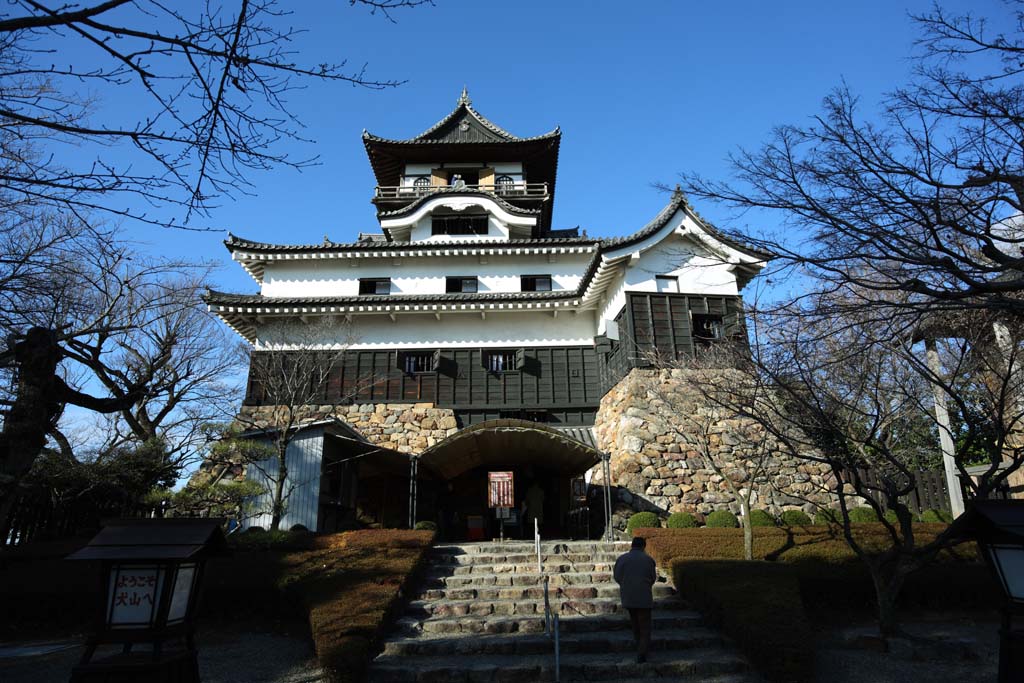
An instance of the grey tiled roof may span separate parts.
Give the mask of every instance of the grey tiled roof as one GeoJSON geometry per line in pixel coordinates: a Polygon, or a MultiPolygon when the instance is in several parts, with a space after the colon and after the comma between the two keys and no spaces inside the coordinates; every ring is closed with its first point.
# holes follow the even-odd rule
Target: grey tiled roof
{"type": "Polygon", "coordinates": [[[368,295],[325,297],[266,297],[260,294],[238,294],[221,292],[211,289],[202,297],[207,304],[230,305],[276,306],[328,305],[337,304],[349,305],[358,304],[411,304],[440,302],[457,303],[482,303],[499,302],[569,300],[578,297],[578,290],[560,290],[545,292],[495,292],[473,293],[443,293],[412,295],[405,294],[385,295],[368,295]]]}
{"type": "Polygon", "coordinates": [[[572,439],[598,450],[597,440],[592,427],[586,426],[554,426],[555,429],[572,439]]]}
{"type": "Polygon", "coordinates": [[[570,237],[535,238],[505,241],[491,241],[481,240],[450,242],[391,242],[376,240],[342,243],[326,241],[322,243],[302,244],[276,244],[249,240],[229,233],[228,239],[223,242],[229,250],[239,249],[260,252],[304,252],[372,250],[386,251],[417,250],[444,250],[474,248],[514,249],[528,247],[596,245],[601,241],[594,238],[570,237]]]}

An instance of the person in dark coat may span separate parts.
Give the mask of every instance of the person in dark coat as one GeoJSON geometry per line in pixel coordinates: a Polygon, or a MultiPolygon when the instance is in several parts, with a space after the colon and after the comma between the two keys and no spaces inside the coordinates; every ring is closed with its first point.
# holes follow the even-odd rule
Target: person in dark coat
{"type": "Polygon", "coordinates": [[[618,558],[614,567],[614,580],[619,584],[621,604],[629,612],[637,649],[637,663],[646,662],[650,645],[653,602],[652,586],[657,580],[656,562],[645,552],[646,542],[643,537],[633,537],[631,550],[618,558]]]}

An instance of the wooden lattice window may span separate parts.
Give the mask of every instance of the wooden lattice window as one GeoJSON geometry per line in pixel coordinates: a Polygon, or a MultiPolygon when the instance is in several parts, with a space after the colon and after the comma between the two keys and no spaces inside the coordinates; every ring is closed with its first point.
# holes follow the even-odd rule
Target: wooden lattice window
{"type": "Polygon", "coordinates": [[[515,181],[510,175],[502,175],[497,177],[495,183],[497,194],[506,194],[515,190],[515,181]]]}

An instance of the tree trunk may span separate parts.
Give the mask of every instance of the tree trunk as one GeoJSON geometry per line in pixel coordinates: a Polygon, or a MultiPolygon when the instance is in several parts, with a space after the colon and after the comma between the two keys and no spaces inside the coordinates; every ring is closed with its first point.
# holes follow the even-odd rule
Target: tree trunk
{"type": "Polygon", "coordinates": [[[744,552],[746,560],[753,560],[753,533],[750,516],[750,506],[748,498],[740,497],[741,513],[741,522],[743,530],[744,540],[744,552]]]}
{"type": "Polygon", "coordinates": [[[878,567],[869,566],[875,591],[879,631],[883,639],[897,635],[901,632],[896,604],[904,581],[902,573],[895,571],[890,572],[878,567]]]}
{"type": "Polygon", "coordinates": [[[278,470],[274,488],[272,504],[272,517],[270,530],[275,531],[279,529],[281,520],[284,513],[284,491],[285,481],[288,472],[286,462],[287,444],[282,448],[279,447],[278,454],[278,470]]]}

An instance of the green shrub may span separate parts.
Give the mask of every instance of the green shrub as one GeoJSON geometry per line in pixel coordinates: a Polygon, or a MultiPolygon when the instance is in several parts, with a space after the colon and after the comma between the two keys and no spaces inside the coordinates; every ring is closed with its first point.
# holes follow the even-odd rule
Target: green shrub
{"type": "Polygon", "coordinates": [[[291,532],[304,532],[308,533],[309,529],[305,525],[299,524],[294,524],[290,529],[291,532]]]}
{"type": "Polygon", "coordinates": [[[699,526],[699,522],[693,514],[686,512],[677,512],[670,515],[665,526],[670,529],[695,528],[699,526]]]}
{"type": "Polygon", "coordinates": [[[652,512],[639,512],[632,515],[627,522],[627,533],[632,534],[635,530],[643,528],[660,528],[660,521],[657,515],[652,512]]]}
{"type": "Polygon", "coordinates": [[[876,523],[879,521],[874,509],[866,506],[850,508],[848,512],[849,519],[851,523],[876,523]]]}
{"type": "Polygon", "coordinates": [[[251,529],[242,534],[234,534],[229,537],[229,545],[236,550],[249,550],[282,551],[303,550],[310,547],[314,534],[307,531],[294,530],[290,531],[281,530],[275,531],[268,531],[260,530],[256,533],[251,529]]]}
{"type": "Polygon", "coordinates": [[[811,518],[803,510],[786,510],[782,512],[780,519],[783,526],[791,527],[798,526],[809,526],[812,522],[811,518]]]}
{"type": "Polygon", "coordinates": [[[883,516],[884,520],[890,524],[895,525],[899,525],[899,520],[895,511],[893,510],[887,510],[883,516]]]}
{"type": "Polygon", "coordinates": [[[706,519],[706,526],[710,528],[734,528],[738,526],[738,519],[734,514],[726,510],[717,510],[710,513],[706,519]]]}
{"type": "Polygon", "coordinates": [[[437,524],[431,521],[424,520],[415,523],[414,529],[418,530],[437,531],[437,524]]]}
{"type": "Polygon", "coordinates": [[[749,522],[752,527],[772,527],[776,526],[776,519],[766,511],[761,509],[754,509],[750,511],[749,522]]]}
{"type": "Polygon", "coordinates": [[[814,649],[806,645],[813,640],[813,631],[803,609],[798,575],[793,567],[777,563],[738,561],[683,561],[672,564],[673,576],[682,596],[703,613],[707,620],[728,635],[759,672],[769,681],[814,681],[813,671],[814,649]]]}
{"type": "Polygon", "coordinates": [[[840,524],[841,513],[838,510],[827,508],[821,508],[816,511],[812,522],[816,525],[821,525],[840,524]]]}
{"type": "Polygon", "coordinates": [[[945,510],[927,509],[922,512],[921,517],[921,521],[924,523],[952,523],[953,519],[951,513],[945,510]]]}

